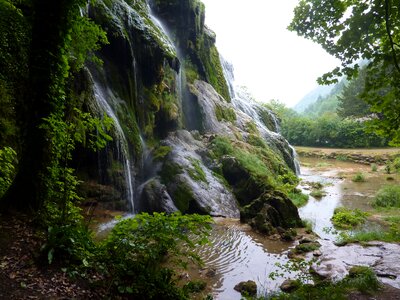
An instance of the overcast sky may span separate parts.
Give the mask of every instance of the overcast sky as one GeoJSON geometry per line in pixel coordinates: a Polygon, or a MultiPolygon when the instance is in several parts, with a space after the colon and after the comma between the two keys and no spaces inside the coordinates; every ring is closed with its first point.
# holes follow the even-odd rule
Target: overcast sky
{"type": "Polygon", "coordinates": [[[236,81],[239,85],[246,85],[258,101],[267,101],[271,99],[278,99],[289,106],[293,106],[306,94],[317,86],[316,78],[339,64],[336,60],[325,52],[320,46],[302,38],[286,29],[293,16],[293,10],[299,0],[282,0],[278,1],[268,0],[202,0],[206,6],[206,23],[217,35],[217,46],[221,54],[234,65],[236,81]]]}

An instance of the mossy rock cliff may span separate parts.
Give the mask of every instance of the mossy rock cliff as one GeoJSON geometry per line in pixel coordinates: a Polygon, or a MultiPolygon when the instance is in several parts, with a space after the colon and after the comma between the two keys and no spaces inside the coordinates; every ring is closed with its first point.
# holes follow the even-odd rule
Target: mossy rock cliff
{"type": "Polygon", "coordinates": [[[151,5],[156,14],[167,24],[168,28],[172,31],[174,40],[182,54],[182,58],[188,62],[183,65],[190,68],[189,73],[195,72],[199,75],[198,79],[204,80],[212,85],[215,89],[226,101],[230,101],[229,89],[223,73],[218,51],[215,45],[216,37],[215,33],[206,27],[204,23],[205,17],[205,8],[203,3],[199,0],[171,0],[167,1],[159,0],[155,0],[151,5]]]}

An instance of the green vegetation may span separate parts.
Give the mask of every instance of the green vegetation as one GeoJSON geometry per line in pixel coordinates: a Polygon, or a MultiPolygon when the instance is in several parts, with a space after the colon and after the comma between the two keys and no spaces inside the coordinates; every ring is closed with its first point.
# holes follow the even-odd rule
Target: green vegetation
{"type": "Polygon", "coordinates": [[[361,266],[354,266],[350,271],[348,276],[337,282],[322,281],[318,282],[314,285],[306,284],[301,284],[295,291],[290,294],[282,293],[265,297],[257,298],[258,299],[283,300],[284,299],[329,299],[346,300],[351,292],[358,291],[362,293],[371,295],[380,290],[381,284],[373,270],[367,267],[361,266]]]}
{"type": "Polygon", "coordinates": [[[347,161],[348,159],[348,157],[347,156],[343,154],[340,154],[336,156],[336,160],[343,161],[347,161]]]}
{"type": "Polygon", "coordinates": [[[377,193],[372,203],[374,207],[400,207],[400,186],[396,185],[387,185],[383,187],[377,192],[377,193]]]}
{"type": "Polygon", "coordinates": [[[235,111],[231,108],[226,108],[219,105],[216,105],[215,110],[215,115],[216,113],[217,120],[221,122],[223,120],[230,122],[234,122],[236,119],[236,115],[235,111]]]}
{"type": "Polygon", "coordinates": [[[400,228],[398,224],[392,224],[389,230],[385,231],[384,230],[362,231],[356,231],[351,233],[341,232],[340,235],[339,242],[342,243],[368,242],[373,241],[396,242],[400,242],[400,228]]]}
{"type": "Polygon", "coordinates": [[[208,182],[206,176],[206,175],[200,164],[201,164],[200,161],[194,158],[188,157],[188,158],[192,165],[192,168],[187,169],[187,171],[189,175],[193,180],[197,181],[201,181],[207,184],[208,184],[208,182]]]}
{"type": "MultiPolygon", "coordinates": [[[[400,105],[397,100],[400,91],[398,83],[400,77],[399,52],[395,46],[400,36],[396,29],[400,23],[399,12],[396,2],[374,0],[367,3],[353,3],[352,1],[306,0],[300,2],[295,9],[294,17],[288,28],[298,34],[319,44],[329,53],[341,60],[342,65],[338,67],[319,78],[319,83],[329,84],[338,81],[343,75],[351,79],[360,76],[365,78],[357,85],[361,86],[360,93],[354,89],[347,94],[359,97],[370,105],[369,111],[378,114],[369,123],[370,128],[373,132],[389,138],[393,146],[400,142],[400,121],[398,114],[400,105]],[[365,64],[365,71],[360,71],[360,60],[365,64]]],[[[354,103],[350,99],[348,103],[354,103]]]]}
{"type": "Polygon", "coordinates": [[[371,165],[371,171],[373,172],[377,172],[378,171],[378,167],[377,164],[373,163],[371,165]]]}
{"type": "Polygon", "coordinates": [[[161,161],[171,152],[172,148],[169,146],[158,146],[153,152],[153,156],[154,160],[161,161]]]}
{"type": "Polygon", "coordinates": [[[320,189],[313,189],[315,190],[311,191],[310,196],[314,197],[315,198],[319,199],[325,196],[326,194],[326,192],[320,189]]]}
{"type": "Polygon", "coordinates": [[[336,228],[343,229],[349,229],[359,225],[365,223],[368,214],[358,209],[353,210],[343,207],[337,207],[339,208],[335,208],[333,217],[331,219],[333,224],[336,228]]]}
{"type": "Polygon", "coordinates": [[[186,267],[188,263],[192,261],[200,263],[200,258],[192,252],[196,245],[201,245],[207,242],[206,237],[212,221],[208,216],[172,214],[168,215],[156,213],[152,215],[141,214],[133,218],[119,222],[105,241],[99,245],[100,258],[98,267],[106,273],[111,288],[121,294],[138,299],[188,299],[188,293],[197,291],[204,288],[204,284],[194,282],[182,288],[177,287],[173,270],[163,265],[168,254],[168,261],[175,265],[186,267]]]}
{"type": "Polygon", "coordinates": [[[16,152],[11,148],[9,147],[5,147],[2,149],[0,149],[0,199],[1,199],[12,183],[12,181],[15,175],[16,156],[17,156],[16,152]]]}
{"type": "Polygon", "coordinates": [[[308,201],[309,200],[309,196],[300,192],[290,192],[288,195],[289,197],[292,201],[297,207],[301,207],[305,205],[308,201]]]}
{"type": "Polygon", "coordinates": [[[282,134],[292,145],[301,146],[324,147],[351,148],[380,147],[387,145],[385,138],[378,137],[374,132],[367,132],[369,128],[365,122],[354,118],[341,118],[337,113],[330,111],[313,116],[313,114],[299,114],[292,109],[288,108],[283,104],[276,101],[265,104],[274,111],[281,118],[281,128],[282,134]]]}
{"type": "Polygon", "coordinates": [[[366,181],[365,176],[363,173],[359,172],[358,172],[352,177],[352,181],[355,182],[364,182],[366,181]]]}

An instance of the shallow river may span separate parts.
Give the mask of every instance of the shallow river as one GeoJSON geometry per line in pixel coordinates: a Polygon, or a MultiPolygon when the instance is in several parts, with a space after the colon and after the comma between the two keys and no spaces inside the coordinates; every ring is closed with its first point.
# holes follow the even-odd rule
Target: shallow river
{"type": "MultiPolygon", "coordinates": [[[[294,247],[294,243],[286,243],[279,241],[274,241],[251,232],[247,226],[240,225],[238,221],[230,220],[217,220],[217,224],[214,229],[211,236],[212,246],[206,246],[198,250],[205,263],[206,270],[215,270],[216,275],[209,278],[203,274],[201,279],[206,279],[213,287],[214,299],[229,300],[241,299],[241,295],[232,288],[241,281],[253,280],[257,283],[259,293],[264,294],[278,289],[284,278],[272,280],[267,277],[270,272],[277,270],[276,262],[283,264],[287,261],[287,251],[294,247]]],[[[365,210],[371,209],[369,203],[376,192],[382,185],[387,184],[386,175],[382,172],[372,172],[370,166],[334,160],[324,160],[305,157],[302,161],[302,183],[300,187],[305,193],[309,194],[310,190],[305,182],[323,182],[326,195],[320,199],[316,199],[311,196],[308,203],[299,210],[300,216],[311,221],[315,232],[323,239],[325,243],[335,239],[335,235],[325,229],[332,228],[331,218],[336,207],[343,206],[365,210]],[[350,179],[358,172],[362,172],[366,177],[366,182],[356,183],[350,179]]],[[[394,183],[399,183],[399,178],[395,177],[394,183]]],[[[193,277],[198,277],[192,273],[193,277]]]]}

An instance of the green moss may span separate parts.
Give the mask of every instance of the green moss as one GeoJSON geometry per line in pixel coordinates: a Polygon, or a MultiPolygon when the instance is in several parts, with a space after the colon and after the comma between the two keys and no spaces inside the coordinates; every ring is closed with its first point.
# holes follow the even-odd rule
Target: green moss
{"type": "Polygon", "coordinates": [[[368,214],[359,210],[359,209],[352,210],[344,207],[339,207],[334,210],[334,214],[332,218],[331,219],[334,226],[341,229],[349,229],[361,224],[365,223],[368,214]]]}
{"type": "Polygon", "coordinates": [[[250,133],[251,134],[255,135],[259,135],[259,132],[256,125],[253,121],[250,121],[245,124],[246,131],[250,133]]]}
{"type": "Polygon", "coordinates": [[[162,168],[160,172],[161,179],[162,183],[166,184],[167,183],[168,183],[175,178],[174,177],[182,173],[183,172],[182,167],[175,163],[173,163],[169,161],[168,161],[164,163],[162,168]]]}
{"type": "Polygon", "coordinates": [[[252,145],[258,147],[267,147],[266,143],[265,142],[259,135],[253,134],[249,134],[247,138],[247,142],[252,145]]]}
{"type": "Polygon", "coordinates": [[[223,120],[233,123],[235,120],[236,122],[236,114],[233,108],[226,108],[219,105],[216,105],[215,108],[215,114],[217,118],[218,121],[221,122],[223,120]]]}
{"type": "Polygon", "coordinates": [[[201,181],[207,184],[208,184],[208,182],[206,178],[206,175],[200,164],[200,161],[191,157],[189,157],[188,160],[190,160],[193,168],[189,168],[187,171],[189,175],[193,180],[197,181],[201,181]]]}
{"type": "Polygon", "coordinates": [[[294,192],[290,192],[288,195],[291,200],[292,200],[293,204],[297,207],[301,207],[305,205],[308,201],[309,200],[309,196],[300,192],[301,193],[294,192]]]}
{"type": "Polygon", "coordinates": [[[199,73],[196,66],[192,63],[190,59],[186,59],[185,62],[184,66],[186,75],[186,79],[188,83],[194,83],[194,81],[200,78],[199,73]]]}
{"type": "Polygon", "coordinates": [[[316,250],[320,248],[322,246],[317,242],[309,242],[311,243],[306,243],[300,244],[295,247],[295,253],[300,254],[311,252],[316,250]]]}
{"type": "Polygon", "coordinates": [[[172,148],[168,146],[158,146],[153,152],[153,156],[154,160],[159,161],[161,161],[171,152],[172,148]]]}
{"type": "MultiPolygon", "coordinates": [[[[264,143],[260,142],[260,146],[255,146],[245,143],[238,142],[233,146],[231,141],[225,137],[217,137],[212,141],[211,150],[212,148],[211,155],[215,160],[227,155],[233,156],[238,161],[242,168],[246,170],[251,177],[251,181],[260,187],[263,187],[267,190],[272,187],[283,191],[292,190],[298,182],[292,171],[286,165],[281,157],[274,152],[268,147],[264,147],[264,143]]],[[[243,189],[248,188],[247,184],[244,184],[243,189]]]]}
{"type": "Polygon", "coordinates": [[[314,190],[310,193],[310,197],[311,196],[318,199],[323,197],[326,196],[326,192],[322,190],[318,189],[314,190]]]}
{"type": "Polygon", "coordinates": [[[190,207],[190,203],[194,200],[192,192],[190,188],[186,184],[182,183],[181,184],[177,186],[175,190],[173,191],[172,196],[174,202],[177,208],[183,213],[184,213],[188,212],[190,207]]]}

